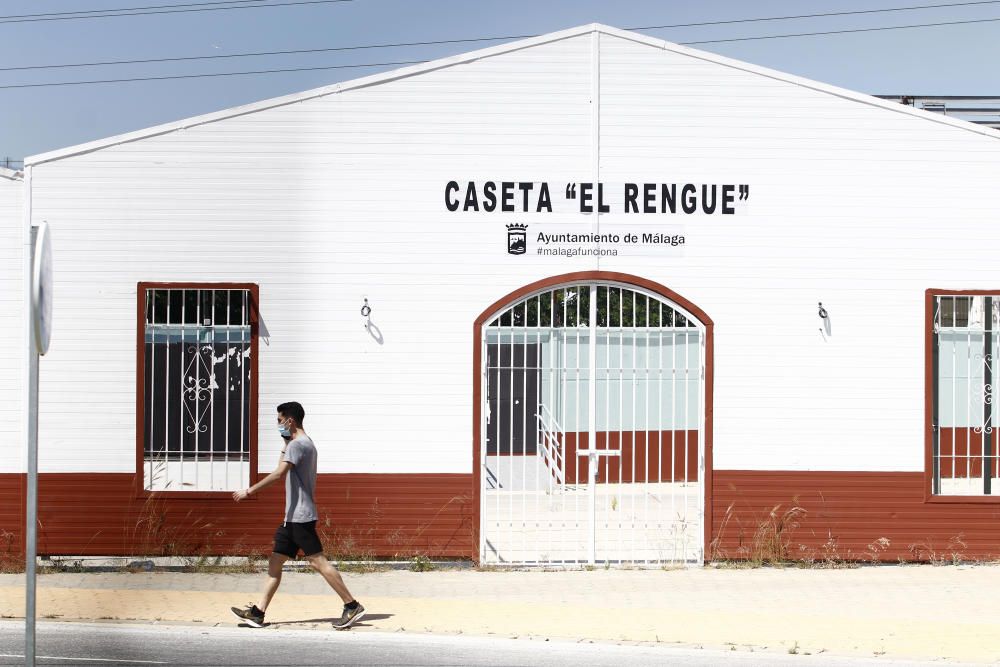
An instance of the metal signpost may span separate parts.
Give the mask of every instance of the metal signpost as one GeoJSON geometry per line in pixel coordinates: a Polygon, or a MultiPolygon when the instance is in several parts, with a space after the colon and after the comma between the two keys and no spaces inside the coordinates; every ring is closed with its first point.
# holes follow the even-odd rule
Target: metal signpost
{"type": "Polygon", "coordinates": [[[37,506],[38,377],[39,357],[48,351],[51,334],[52,318],[52,255],[50,235],[47,223],[43,222],[40,226],[32,228],[33,246],[33,258],[30,289],[31,301],[29,349],[28,354],[29,371],[28,384],[28,471],[25,549],[26,559],[25,665],[33,667],[35,663],[36,578],[37,506]]]}

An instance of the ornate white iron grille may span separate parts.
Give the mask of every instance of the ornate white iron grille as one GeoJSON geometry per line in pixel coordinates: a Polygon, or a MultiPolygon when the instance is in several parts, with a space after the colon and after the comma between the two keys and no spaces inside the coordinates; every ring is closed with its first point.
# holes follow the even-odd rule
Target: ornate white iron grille
{"type": "Polygon", "coordinates": [[[613,283],[573,284],[536,293],[500,311],[483,329],[481,456],[482,466],[480,556],[486,563],[700,563],[703,558],[704,388],[705,336],[703,326],[685,310],[649,291],[613,283]]]}
{"type": "Polygon", "coordinates": [[[995,361],[998,354],[998,330],[1000,326],[1000,295],[940,295],[934,297],[932,364],[932,490],[935,495],[996,495],[1000,490],[1000,472],[998,466],[995,416],[993,408],[995,361]]]}
{"type": "Polygon", "coordinates": [[[244,289],[209,289],[151,288],[146,290],[144,369],[144,477],[146,490],[234,490],[247,487],[249,480],[252,368],[250,361],[252,338],[249,291],[244,289]]]}

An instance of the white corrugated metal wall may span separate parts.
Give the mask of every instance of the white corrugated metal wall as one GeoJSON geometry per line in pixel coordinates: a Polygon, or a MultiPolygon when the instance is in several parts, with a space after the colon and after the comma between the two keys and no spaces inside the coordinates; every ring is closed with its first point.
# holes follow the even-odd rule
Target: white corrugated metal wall
{"type": "Polygon", "coordinates": [[[133,471],[133,441],[106,436],[134,428],[135,285],[139,281],[247,281],[260,283],[264,338],[261,348],[261,453],[264,468],[276,457],[270,417],[275,403],[295,397],[307,407],[309,431],[334,455],[321,458],[323,472],[470,472],[472,321],[488,304],[519,286],[550,275],[597,268],[640,275],[666,285],[704,309],[715,321],[715,467],[721,469],[922,470],[923,290],[929,287],[988,287],[1000,243],[993,186],[1000,176],[1000,141],[962,127],[730,61],[603,29],[506,50],[413,76],[305,100],[38,164],[33,175],[34,216],[51,222],[58,239],[56,338],[43,368],[42,433],[41,471],[133,471]],[[628,182],[748,183],[753,195],[738,215],[677,218],[688,244],[671,251],[597,259],[505,254],[505,222],[523,222],[531,229],[582,231],[589,224],[560,197],[565,183],[595,180],[608,183],[613,212],[600,216],[600,230],[654,228],[665,221],[656,215],[621,215],[619,185],[628,182]],[[450,213],[444,209],[443,186],[448,181],[547,181],[556,195],[553,213],[450,213]],[[368,335],[358,310],[367,296],[384,344],[368,335]],[[820,334],[817,301],[831,312],[832,336],[820,334]],[[599,117],[591,107],[599,48],[599,117]]]}
{"type": "MultiPolygon", "coordinates": [[[[470,472],[472,324],[479,312],[507,289],[537,278],[539,264],[511,262],[505,251],[504,217],[449,215],[443,205],[444,183],[453,179],[585,180],[589,147],[590,37],[586,35],[385,84],[313,99],[39,165],[33,175],[36,219],[48,219],[59,238],[55,325],[58,334],[43,369],[42,413],[60,416],[42,421],[41,471],[132,471],[134,442],[107,434],[128,434],[134,426],[135,291],[138,280],[259,282],[263,337],[260,362],[261,466],[269,470],[281,442],[272,434],[274,405],[293,398],[306,405],[308,430],[328,454],[321,457],[321,472],[470,472]],[[365,330],[359,311],[365,297],[385,341],[380,346],[365,330]],[[106,405],[95,411],[95,396],[106,405]]],[[[552,269],[595,268],[594,262],[566,262],[552,269]]]]}
{"type": "Polygon", "coordinates": [[[25,333],[22,250],[24,241],[22,208],[23,184],[19,173],[0,167],[0,473],[25,472],[25,464],[22,399],[24,382],[25,333]]]}
{"type": "MultiPolygon", "coordinates": [[[[994,259],[1000,252],[1000,208],[993,193],[1000,176],[1000,140],[962,128],[863,103],[801,85],[732,67],[603,35],[601,51],[601,177],[606,182],[634,180],[751,184],[747,211],[733,216],[693,217],[685,222],[687,244],[676,258],[638,257],[601,258],[601,268],[651,276],[699,305],[715,320],[714,468],[745,470],[850,470],[921,471],[924,466],[924,291],[928,288],[990,288],[998,282],[994,259]],[[830,312],[831,336],[819,330],[818,301],[830,312]]],[[[626,226],[625,216],[604,215],[602,230],[626,226]]],[[[641,221],[656,224],[656,216],[644,216],[641,221]]]]}

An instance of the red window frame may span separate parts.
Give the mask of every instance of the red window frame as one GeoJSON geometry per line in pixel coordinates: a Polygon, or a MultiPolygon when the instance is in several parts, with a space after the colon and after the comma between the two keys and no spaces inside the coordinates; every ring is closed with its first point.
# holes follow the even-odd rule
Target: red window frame
{"type": "Polygon", "coordinates": [[[252,283],[179,282],[138,282],[137,287],[136,367],[136,440],[135,481],[134,486],[137,497],[142,498],[170,496],[188,498],[231,498],[231,491],[204,491],[164,490],[152,491],[146,490],[144,484],[144,425],[145,403],[145,352],[146,296],[149,289],[192,289],[247,290],[250,296],[249,313],[251,332],[251,354],[250,365],[252,376],[250,391],[249,440],[249,485],[258,480],[258,418],[259,372],[259,285],[252,283]]]}
{"type": "Polygon", "coordinates": [[[933,412],[934,390],[933,363],[934,329],[934,306],[935,298],[941,296],[994,296],[1000,294],[1000,290],[957,290],[930,288],[925,291],[925,414],[924,425],[925,441],[924,500],[928,503],[992,504],[1000,503],[1000,495],[978,496],[933,494],[933,412]]]}

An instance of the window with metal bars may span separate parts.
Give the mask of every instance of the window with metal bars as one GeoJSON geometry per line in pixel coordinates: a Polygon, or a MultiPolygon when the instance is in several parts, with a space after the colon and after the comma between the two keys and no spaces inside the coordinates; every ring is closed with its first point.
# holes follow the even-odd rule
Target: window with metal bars
{"type": "Polygon", "coordinates": [[[997,446],[993,398],[994,393],[993,364],[998,355],[998,330],[1000,326],[1000,295],[966,294],[932,295],[933,319],[931,362],[932,396],[931,430],[932,462],[932,492],[936,495],[1000,495],[1000,471],[998,467],[997,446]]]}
{"type": "Polygon", "coordinates": [[[143,390],[142,433],[144,490],[155,491],[225,491],[249,486],[251,451],[255,436],[256,377],[255,372],[256,305],[252,286],[140,286],[144,342],[140,349],[143,390]]]}

